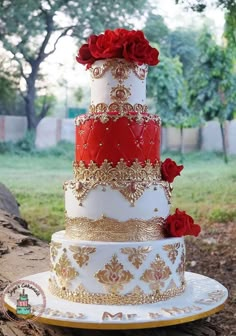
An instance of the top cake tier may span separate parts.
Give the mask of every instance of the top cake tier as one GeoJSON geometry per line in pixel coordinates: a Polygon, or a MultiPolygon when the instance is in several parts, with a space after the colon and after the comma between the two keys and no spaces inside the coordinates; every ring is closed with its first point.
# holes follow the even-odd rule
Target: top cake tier
{"type": "Polygon", "coordinates": [[[130,62],[124,59],[115,58],[113,59],[99,60],[95,62],[89,70],[91,77],[91,98],[90,113],[102,113],[110,111],[114,111],[123,113],[133,111],[141,113],[147,112],[146,99],[146,79],[148,68],[146,64],[140,65],[134,62],[130,62]]]}

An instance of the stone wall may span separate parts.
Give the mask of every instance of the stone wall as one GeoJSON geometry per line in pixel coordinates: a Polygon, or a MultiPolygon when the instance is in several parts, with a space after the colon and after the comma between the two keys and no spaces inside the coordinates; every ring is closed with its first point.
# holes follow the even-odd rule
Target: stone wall
{"type": "Polygon", "coordinates": [[[36,133],[36,148],[40,149],[47,148],[55,146],[58,142],[63,140],[68,141],[74,143],[75,133],[75,127],[74,120],[72,119],[62,119],[50,117],[45,117],[45,118],[41,120],[37,128],[36,133]]]}
{"type": "Polygon", "coordinates": [[[5,142],[11,141],[12,142],[16,142],[22,138],[23,138],[26,132],[27,128],[27,121],[26,117],[18,116],[0,116],[0,141],[5,142]]]}

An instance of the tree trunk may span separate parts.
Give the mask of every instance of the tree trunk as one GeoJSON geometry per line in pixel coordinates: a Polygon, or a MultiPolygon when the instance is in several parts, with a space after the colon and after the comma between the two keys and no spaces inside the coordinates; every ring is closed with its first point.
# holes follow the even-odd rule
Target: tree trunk
{"type": "MultiPolygon", "coordinates": [[[[8,284],[18,279],[28,275],[48,270],[49,266],[49,247],[47,243],[41,241],[33,236],[27,228],[27,223],[18,217],[11,215],[4,210],[0,210],[0,294],[8,284]]],[[[116,336],[207,336],[223,336],[223,330],[219,327],[211,323],[204,319],[189,323],[168,327],[140,330],[119,330],[115,331],[87,330],[59,327],[42,324],[34,322],[30,322],[26,325],[21,326],[15,322],[7,320],[5,316],[0,311],[0,336],[25,336],[56,336],[102,336],[112,334],[116,336]]],[[[2,194],[5,192],[6,188],[4,187],[2,194]]]]}
{"type": "Polygon", "coordinates": [[[227,152],[226,143],[225,134],[224,125],[222,121],[220,121],[220,126],[222,138],[223,149],[224,161],[226,163],[228,163],[228,159],[227,152]]]}
{"type": "Polygon", "coordinates": [[[27,93],[25,99],[25,109],[27,120],[28,126],[28,130],[32,130],[36,129],[37,124],[35,106],[35,98],[36,96],[35,81],[36,76],[35,78],[36,73],[33,77],[33,69],[32,72],[30,76],[27,81],[27,93]]]}

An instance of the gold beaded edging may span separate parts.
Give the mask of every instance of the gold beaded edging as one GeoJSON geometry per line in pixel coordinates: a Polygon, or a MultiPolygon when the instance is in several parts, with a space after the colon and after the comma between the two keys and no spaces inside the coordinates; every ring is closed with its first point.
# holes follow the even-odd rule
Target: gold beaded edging
{"type": "Polygon", "coordinates": [[[76,239],[94,241],[100,241],[121,242],[134,241],[138,242],[147,241],[152,241],[161,239],[165,238],[163,226],[165,221],[163,217],[154,217],[148,220],[140,219],[130,219],[126,221],[120,221],[116,219],[103,216],[97,220],[93,220],[86,217],[69,218],[67,214],[65,214],[66,233],[66,237],[72,239],[76,239]]]}
{"type": "Polygon", "coordinates": [[[122,158],[114,168],[111,162],[105,159],[101,166],[97,166],[95,162],[91,161],[87,168],[83,161],[73,163],[73,166],[75,181],[66,181],[64,184],[64,189],[71,188],[74,195],[81,202],[86,197],[89,191],[95,188],[99,185],[105,186],[109,186],[113,189],[118,190],[130,203],[133,206],[138,199],[143,195],[144,191],[152,185],[158,185],[162,187],[167,197],[168,203],[170,203],[171,193],[171,186],[168,182],[161,179],[160,162],[153,164],[148,159],[144,167],[137,159],[131,166],[127,166],[126,162],[122,158]]]}
{"type": "Polygon", "coordinates": [[[97,293],[89,293],[81,284],[75,291],[71,291],[65,288],[60,288],[57,284],[54,278],[53,279],[49,278],[49,289],[53,295],[55,295],[62,299],[65,299],[70,301],[77,302],[84,304],[114,305],[133,305],[153,303],[161,301],[165,301],[169,299],[179,295],[184,292],[185,288],[185,282],[181,287],[168,289],[165,292],[161,293],[157,291],[150,294],[146,294],[137,286],[131,293],[123,295],[111,293],[107,294],[97,293]]]}
{"type": "Polygon", "coordinates": [[[90,113],[75,117],[75,125],[78,126],[85,123],[90,120],[99,121],[106,124],[109,120],[113,120],[114,122],[123,117],[125,117],[130,121],[135,121],[138,123],[143,123],[147,122],[152,121],[156,122],[158,126],[161,126],[161,120],[158,115],[154,115],[147,113],[147,106],[139,104],[132,105],[128,103],[112,103],[110,104],[100,103],[96,105],[90,105],[89,111],[90,113]],[[120,112],[117,114],[107,114],[110,112],[120,112]],[[136,113],[128,113],[133,111],[136,113]]]}

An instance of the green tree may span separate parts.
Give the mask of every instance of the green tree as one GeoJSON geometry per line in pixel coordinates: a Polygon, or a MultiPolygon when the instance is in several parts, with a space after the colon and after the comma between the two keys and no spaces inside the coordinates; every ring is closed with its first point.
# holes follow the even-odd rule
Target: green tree
{"type": "MultiPolygon", "coordinates": [[[[216,0],[211,2],[211,5],[215,5],[215,7],[219,7],[225,10],[225,18],[226,22],[225,27],[225,31],[224,35],[228,41],[229,45],[235,49],[236,43],[236,4],[235,0],[216,0]]],[[[186,8],[199,12],[204,12],[206,9],[209,3],[207,0],[175,0],[176,4],[180,3],[185,4],[186,8]]]]}
{"type": "Polygon", "coordinates": [[[146,1],[140,0],[122,0],[116,2],[109,0],[81,0],[77,1],[71,0],[14,0],[10,1],[4,0],[0,0],[0,39],[5,49],[11,52],[13,59],[17,62],[21,77],[25,80],[26,88],[23,96],[25,103],[25,113],[27,117],[29,129],[35,129],[40,119],[44,116],[45,108],[37,113],[35,103],[37,96],[37,82],[42,63],[55,51],[58,43],[64,36],[75,36],[80,43],[86,39],[92,33],[99,33],[106,28],[114,28],[120,26],[127,26],[131,17],[140,17],[145,10],[146,1]]]}
{"type": "Polygon", "coordinates": [[[188,106],[188,90],[187,83],[183,75],[182,64],[177,57],[174,58],[162,57],[160,64],[154,68],[149,77],[148,86],[148,93],[151,97],[155,97],[156,105],[155,103],[156,112],[161,117],[163,126],[170,126],[179,127],[181,132],[181,148],[182,160],[183,158],[184,149],[183,142],[183,128],[191,126],[192,120],[191,111],[188,106]]]}
{"type": "MultiPolygon", "coordinates": [[[[234,50],[235,54],[236,55],[236,2],[231,6],[229,11],[226,13],[225,18],[225,28],[224,35],[227,40],[229,48],[234,50]]],[[[235,55],[235,59],[236,57],[235,55]]]]}
{"type": "Polygon", "coordinates": [[[166,55],[169,55],[170,51],[169,50],[169,29],[165,23],[163,17],[159,15],[156,15],[152,13],[150,13],[146,21],[146,23],[144,29],[144,33],[147,39],[151,42],[154,47],[157,47],[162,51],[160,52],[166,55]]]}
{"type": "Polygon", "coordinates": [[[195,111],[199,111],[204,120],[211,120],[217,118],[220,123],[225,163],[227,160],[226,146],[223,126],[225,121],[232,118],[232,116],[236,109],[236,75],[233,69],[233,55],[227,49],[217,45],[211,34],[210,34],[204,30],[199,40],[200,56],[192,72],[192,78],[189,84],[190,86],[190,96],[191,104],[195,111]]]}
{"type": "Polygon", "coordinates": [[[13,113],[15,109],[15,104],[17,100],[19,103],[19,91],[18,93],[19,78],[16,74],[14,77],[11,69],[10,64],[6,58],[6,55],[3,54],[1,49],[0,54],[0,107],[0,114],[11,114],[13,113]]]}
{"type": "Polygon", "coordinates": [[[190,30],[189,28],[188,30],[180,28],[173,31],[169,33],[170,53],[171,57],[174,57],[178,56],[180,60],[183,65],[183,70],[184,76],[188,79],[190,76],[190,72],[193,67],[197,61],[198,55],[198,47],[197,42],[198,32],[190,30]]]}

